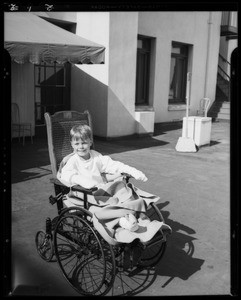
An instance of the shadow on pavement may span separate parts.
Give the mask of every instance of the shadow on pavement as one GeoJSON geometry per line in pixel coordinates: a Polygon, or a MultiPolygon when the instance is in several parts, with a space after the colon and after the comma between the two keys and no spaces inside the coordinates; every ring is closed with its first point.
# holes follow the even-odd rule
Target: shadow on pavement
{"type": "Polygon", "coordinates": [[[167,248],[163,258],[156,268],[156,274],[160,276],[166,276],[171,277],[162,285],[162,289],[169,284],[173,279],[177,277],[183,280],[186,280],[195,273],[200,270],[204,260],[192,257],[195,252],[195,248],[193,242],[196,238],[189,235],[197,233],[193,229],[186,226],[178,222],[169,219],[170,212],[162,210],[164,204],[158,204],[158,206],[161,211],[165,221],[172,229],[172,234],[168,238],[167,244],[167,248]],[[188,233],[186,234],[182,232],[188,233]]]}
{"type": "Polygon", "coordinates": [[[27,140],[24,146],[16,140],[13,140],[11,147],[11,183],[16,183],[24,181],[31,179],[40,177],[51,174],[50,162],[48,148],[46,139],[34,139],[33,145],[27,140]]]}
{"type": "Polygon", "coordinates": [[[182,122],[174,122],[172,123],[155,123],[154,132],[153,136],[156,136],[164,134],[169,131],[176,130],[178,130],[182,128],[182,122]]]}
{"type": "Polygon", "coordinates": [[[152,147],[163,146],[169,144],[168,142],[162,141],[161,141],[150,136],[144,136],[142,137],[135,137],[125,138],[118,140],[105,141],[96,139],[95,142],[95,150],[100,152],[103,154],[107,155],[125,152],[135,150],[144,149],[152,147]]]}

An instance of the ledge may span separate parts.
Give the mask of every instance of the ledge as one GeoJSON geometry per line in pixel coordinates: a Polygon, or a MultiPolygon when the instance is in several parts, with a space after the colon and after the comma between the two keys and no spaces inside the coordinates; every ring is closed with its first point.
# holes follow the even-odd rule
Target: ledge
{"type": "Polygon", "coordinates": [[[186,104],[178,104],[180,105],[176,104],[172,104],[174,105],[168,105],[168,111],[181,111],[186,110],[186,104]]]}
{"type": "Polygon", "coordinates": [[[154,108],[152,106],[144,105],[138,105],[140,106],[135,106],[135,110],[136,112],[141,111],[154,111],[154,108]]]}

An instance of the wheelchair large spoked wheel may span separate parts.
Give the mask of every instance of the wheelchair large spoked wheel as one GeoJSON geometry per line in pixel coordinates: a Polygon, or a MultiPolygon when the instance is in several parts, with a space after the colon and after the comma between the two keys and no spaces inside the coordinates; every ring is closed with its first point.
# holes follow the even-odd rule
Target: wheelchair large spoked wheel
{"type": "Polygon", "coordinates": [[[59,265],[66,279],[77,292],[84,295],[105,295],[112,287],[115,275],[115,264],[114,253],[111,246],[105,242],[101,238],[93,227],[91,222],[87,218],[75,213],[68,212],[59,217],[54,233],[54,248],[56,257],[59,265]]]}
{"type": "MultiPolygon", "coordinates": [[[[163,236],[161,232],[158,232],[154,237],[150,244],[142,245],[142,249],[140,252],[141,254],[139,258],[138,265],[140,267],[151,267],[156,265],[162,258],[165,252],[166,248],[166,240],[163,239],[163,236]]],[[[160,221],[164,221],[164,220],[161,213],[158,208],[154,203],[151,203],[149,210],[148,209],[146,213],[152,222],[154,220],[160,221]]]]}

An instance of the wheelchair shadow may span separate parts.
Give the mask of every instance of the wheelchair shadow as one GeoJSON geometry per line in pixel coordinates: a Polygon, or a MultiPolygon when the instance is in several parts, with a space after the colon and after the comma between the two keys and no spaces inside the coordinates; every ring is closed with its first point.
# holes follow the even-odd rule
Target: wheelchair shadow
{"type": "Polygon", "coordinates": [[[117,274],[115,282],[112,291],[112,295],[125,296],[133,296],[139,294],[152,286],[156,279],[160,280],[159,290],[166,287],[175,278],[179,278],[183,280],[189,280],[187,279],[200,270],[204,260],[193,257],[195,250],[193,242],[196,238],[189,236],[196,233],[193,229],[185,225],[170,219],[169,218],[170,213],[161,209],[169,203],[165,203],[157,204],[157,206],[161,211],[165,221],[172,229],[172,234],[168,237],[167,244],[167,248],[161,261],[155,267],[147,269],[135,269],[129,273],[125,273],[125,272],[117,274]]]}
{"type": "MultiPolygon", "coordinates": [[[[168,239],[167,248],[163,258],[156,267],[156,272],[158,276],[170,277],[166,282],[162,284],[162,288],[165,288],[173,279],[177,277],[183,280],[186,280],[201,269],[202,264],[203,265],[204,261],[203,259],[195,258],[193,256],[195,252],[195,247],[193,241],[197,238],[189,236],[196,233],[193,229],[185,225],[169,219],[170,212],[162,210],[162,214],[164,218],[166,223],[172,228],[172,233],[168,239]]],[[[158,204],[159,209],[162,209],[163,205],[162,204],[158,204]]]]}

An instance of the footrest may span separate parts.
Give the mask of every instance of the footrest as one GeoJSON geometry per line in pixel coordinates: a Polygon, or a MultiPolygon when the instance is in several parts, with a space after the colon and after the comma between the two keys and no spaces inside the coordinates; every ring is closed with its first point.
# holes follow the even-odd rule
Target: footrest
{"type": "Polygon", "coordinates": [[[50,205],[51,203],[52,205],[56,203],[58,201],[64,196],[62,195],[64,194],[60,193],[58,195],[54,197],[54,196],[51,195],[49,198],[50,205]]]}
{"type": "Polygon", "coordinates": [[[165,235],[164,235],[159,231],[152,239],[146,242],[142,242],[142,243],[144,246],[145,247],[153,246],[154,245],[161,242],[165,242],[166,240],[165,235]]]}
{"type": "Polygon", "coordinates": [[[54,198],[52,195],[49,197],[49,203],[53,205],[54,204],[58,201],[57,200],[55,196],[54,198]]]}

